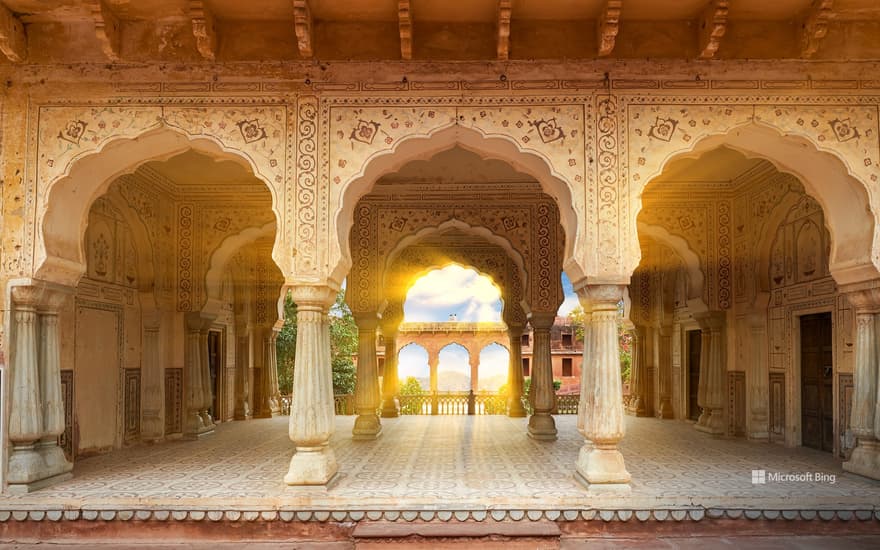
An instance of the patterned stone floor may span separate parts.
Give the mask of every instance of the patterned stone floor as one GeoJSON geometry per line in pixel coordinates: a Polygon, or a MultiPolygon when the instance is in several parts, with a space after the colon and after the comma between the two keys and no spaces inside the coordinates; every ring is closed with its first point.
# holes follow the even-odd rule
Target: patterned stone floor
{"type": "Polygon", "coordinates": [[[627,435],[621,447],[634,481],[630,496],[591,496],[573,477],[574,463],[582,442],[573,416],[558,416],[559,440],[551,443],[534,441],[526,436],[526,420],[501,417],[410,416],[383,420],[384,432],[378,440],[365,442],[350,439],[353,417],[337,417],[336,432],[331,442],[341,467],[336,483],[327,491],[289,488],[282,482],[292,451],[285,417],[220,425],[215,435],[198,441],[174,441],[152,446],[138,446],[78,461],[73,480],[25,496],[0,497],[0,509],[40,507],[193,507],[211,509],[232,504],[242,507],[366,509],[563,509],[617,507],[648,509],[682,506],[803,509],[880,508],[880,482],[843,472],[839,461],[827,453],[807,449],[708,437],[684,422],[627,418],[627,435]],[[752,483],[752,469],[775,473],[812,474],[814,481],[752,483]],[[835,482],[815,479],[817,473],[835,476],[835,482]]]}

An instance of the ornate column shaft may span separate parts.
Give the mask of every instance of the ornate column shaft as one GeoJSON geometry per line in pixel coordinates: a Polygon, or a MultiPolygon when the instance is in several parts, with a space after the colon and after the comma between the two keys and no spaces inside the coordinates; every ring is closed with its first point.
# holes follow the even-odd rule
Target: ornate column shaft
{"type": "Polygon", "coordinates": [[[523,384],[521,338],[524,327],[520,325],[512,325],[508,323],[509,354],[508,391],[508,416],[521,418],[528,416],[522,402],[523,384]]]}
{"type": "Polygon", "coordinates": [[[757,312],[749,315],[751,370],[747,374],[749,382],[748,391],[750,404],[749,439],[764,441],[769,440],[769,359],[767,351],[766,312],[757,312]]]}
{"type": "Polygon", "coordinates": [[[555,407],[555,391],[553,385],[552,360],[550,344],[550,330],[555,318],[555,313],[532,313],[530,320],[533,330],[533,361],[530,392],[534,409],[528,425],[528,435],[534,439],[551,441],[557,439],[557,432],[551,412],[555,407]]]}
{"type": "Polygon", "coordinates": [[[381,434],[381,425],[377,411],[380,405],[380,397],[378,381],[378,372],[376,352],[376,331],[378,324],[378,320],[375,314],[356,314],[355,319],[358,329],[358,360],[356,374],[355,403],[358,415],[353,428],[353,436],[355,440],[374,439],[381,434]]]}
{"type": "Polygon", "coordinates": [[[711,332],[708,325],[704,323],[701,326],[701,348],[699,369],[698,376],[698,394],[697,401],[700,408],[700,414],[697,421],[696,426],[705,426],[711,413],[707,403],[707,398],[708,368],[711,343],[711,332]]]}
{"type": "Polygon", "coordinates": [[[626,470],[623,457],[617,447],[625,432],[618,330],[618,303],[622,299],[624,287],[619,285],[594,285],[585,287],[579,291],[583,301],[588,301],[592,313],[590,317],[591,329],[590,360],[593,372],[587,379],[593,386],[585,390],[588,394],[585,411],[584,435],[587,440],[579,456],[576,467],[577,474],[592,490],[622,492],[629,492],[630,473],[626,470]]]}
{"type": "MultiPolygon", "coordinates": [[[[216,316],[202,314],[202,323],[199,332],[199,346],[200,358],[199,370],[202,380],[202,402],[200,410],[205,426],[212,428],[215,426],[213,417],[210,410],[213,406],[214,396],[214,385],[211,379],[208,340],[208,336],[209,330],[216,316]]],[[[216,415],[220,411],[214,411],[216,415]]]]}
{"type": "Polygon", "coordinates": [[[672,335],[673,331],[671,326],[661,326],[658,331],[659,335],[659,363],[658,368],[660,399],[657,414],[658,418],[669,419],[674,417],[674,409],[672,403],[672,335]]]}
{"type": "Polygon", "coordinates": [[[473,353],[468,349],[469,353],[470,379],[470,391],[476,393],[478,389],[479,366],[480,362],[479,355],[479,351],[473,353]]]}
{"type": "Polygon", "coordinates": [[[190,438],[198,437],[213,432],[214,424],[206,424],[205,417],[201,414],[204,407],[205,400],[204,377],[202,371],[202,352],[200,338],[200,332],[203,320],[200,312],[193,312],[185,314],[185,326],[186,330],[184,355],[185,367],[185,407],[184,436],[190,438]]]}
{"type": "Polygon", "coordinates": [[[237,343],[235,356],[236,360],[235,369],[235,403],[234,416],[235,420],[245,420],[251,418],[251,412],[249,404],[249,396],[250,346],[249,339],[250,325],[243,322],[236,323],[236,335],[237,343]]]}
{"type": "Polygon", "coordinates": [[[592,313],[591,304],[585,300],[581,300],[581,305],[584,312],[584,349],[583,349],[578,410],[577,428],[580,433],[585,436],[585,429],[588,416],[588,411],[592,411],[592,405],[595,371],[595,366],[593,362],[592,345],[592,313]]]}
{"type": "Polygon", "coordinates": [[[143,314],[143,328],[141,377],[142,387],[142,403],[141,438],[148,441],[158,441],[164,437],[164,370],[161,360],[160,324],[160,314],[154,311],[143,314]]]}
{"type": "Polygon", "coordinates": [[[26,493],[71,478],[72,464],[64,457],[62,449],[57,444],[57,438],[64,430],[64,414],[60,377],[60,337],[58,327],[58,311],[69,292],[66,288],[36,282],[32,285],[12,287],[13,306],[9,380],[11,386],[8,437],[12,445],[7,472],[8,491],[12,493],[26,493]]]}
{"type": "Polygon", "coordinates": [[[268,355],[269,378],[270,404],[270,408],[272,416],[276,416],[281,414],[281,396],[279,387],[277,355],[277,338],[281,327],[276,327],[271,330],[269,343],[267,351],[268,355]]]}
{"type": "Polygon", "coordinates": [[[297,331],[295,364],[289,428],[289,435],[296,448],[284,481],[290,485],[326,485],[338,471],[335,455],[328,444],[334,429],[335,418],[330,347],[328,311],[336,296],[336,291],[329,287],[317,286],[300,286],[292,288],[292,297],[297,306],[297,331]]]}
{"type": "Polygon", "coordinates": [[[270,363],[271,359],[269,350],[271,338],[271,328],[264,326],[260,326],[255,331],[255,339],[257,343],[255,356],[259,359],[256,368],[254,400],[254,409],[253,414],[254,418],[271,418],[272,414],[271,403],[271,367],[270,363]]]}
{"type": "Polygon", "coordinates": [[[646,403],[647,399],[647,381],[645,348],[646,344],[645,339],[645,327],[636,325],[632,333],[632,356],[630,386],[631,392],[631,400],[628,412],[633,415],[642,417],[647,415],[646,403]]]}
{"type": "Polygon", "coordinates": [[[437,393],[438,389],[438,380],[439,358],[439,351],[428,350],[429,376],[429,383],[430,387],[429,389],[431,393],[437,393]]]}
{"type": "MultiPolygon", "coordinates": [[[[699,424],[695,426],[698,430],[719,436],[725,432],[724,409],[725,384],[724,343],[723,328],[725,320],[725,313],[720,311],[701,313],[695,316],[701,327],[706,327],[710,332],[706,366],[705,370],[706,378],[704,399],[705,407],[708,411],[704,424],[699,424]]],[[[703,353],[701,349],[701,367],[703,353]]]]}
{"type": "Polygon", "coordinates": [[[381,417],[390,418],[398,417],[400,408],[397,397],[399,390],[398,359],[396,342],[397,332],[396,327],[393,328],[387,325],[383,325],[383,333],[385,345],[385,360],[383,380],[383,396],[381,417]]]}
{"type": "Polygon", "coordinates": [[[844,470],[875,479],[880,479],[880,379],[880,348],[878,313],[880,309],[880,289],[872,288],[846,294],[855,309],[856,319],[854,381],[850,427],[857,440],[849,460],[843,463],[844,470]]]}

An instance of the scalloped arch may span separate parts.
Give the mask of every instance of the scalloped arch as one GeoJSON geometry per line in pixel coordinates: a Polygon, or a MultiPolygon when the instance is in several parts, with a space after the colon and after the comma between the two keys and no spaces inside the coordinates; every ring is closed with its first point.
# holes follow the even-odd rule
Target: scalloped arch
{"type": "MultiPolygon", "coordinates": [[[[35,246],[34,277],[71,286],[75,285],[85,271],[83,240],[88,211],[95,199],[105,193],[111,183],[122,175],[133,173],[139,166],[151,161],[163,161],[191,149],[215,158],[235,161],[246,167],[269,189],[272,199],[272,208],[277,221],[280,217],[278,190],[258,170],[258,166],[246,152],[226,145],[217,137],[203,134],[189,135],[179,129],[165,125],[145,131],[133,137],[116,137],[104,141],[99,148],[77,156],[66,166],[64,174],[50,183],[45,194],[44,208],[38,208],[36,223],[37,236],[35,246]]],[[[281,239],[276,239],[273,257],[283,273],[286,263],[281,239]]]]}

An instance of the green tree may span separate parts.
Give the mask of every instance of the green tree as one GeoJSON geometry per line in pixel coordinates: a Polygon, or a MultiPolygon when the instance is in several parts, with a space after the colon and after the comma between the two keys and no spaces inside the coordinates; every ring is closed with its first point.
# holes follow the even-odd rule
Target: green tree
{"type": "MultiPolygon", "coordinates": [[[[619,350],[622,380],[625,382],[629,381],[632,361],[632,335],[629,331],[625,329],[623,322],[623,302],[619,304],[618,328],[619,350]]],[[[574,325],[576,338],[583,343],[584,337],[584,333],[585,313],[582,307],[578,305],[569,313],[568,318],[570,322],[574,325]]]]}
{"type": "MultiPolygon", "coordinates": [[[[353,357],[357,350],[358,340],[357,328],[350,310],[344,300],[344,292],[340,291],[333,306],[331,307],[329,328],[334,392],[338,394],[353,393],[355,384],[355,368],[353,357]]],[[[282,394],[290,394],[292,390],[292,383],[295,361],[297,328],[296,321],[296,306],[289,294],[285,299],[285,318],[283,326],[278,336],[276,349],[278,366],[279,388],[282,394]]]]}
{"type": "Polygon", "coordinates": [[[422,411],[423,407],[426,402],[425,398],[423,397],[424,391],[418,379],[412,376],[408,376],[400,386],[399,391],[400,396],[401,414],[417,414],[422,411]]]}
{"type": "Polygon", "coordinates": [[[410,376],[405,379],[405,380],[400,386],[399,391],[400,395],[419,395],[423,393],[423,389],[419,381],[416,377],[410,376]]]}

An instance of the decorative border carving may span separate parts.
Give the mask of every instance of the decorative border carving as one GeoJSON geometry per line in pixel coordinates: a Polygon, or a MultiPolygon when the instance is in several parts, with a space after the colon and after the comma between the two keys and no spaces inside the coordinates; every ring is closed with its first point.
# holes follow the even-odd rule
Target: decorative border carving
{"type": "Polygon", "coordinates": [[[165,376],[165,434],[167,435],[182,432],[182,423],[183,417],[182,413],[183,391],[183,368],[164,368],[165,376]]]}
{"type": "Polygon", "coordinates": [[[74,441],[74,374],[72,370],[63,370],[60,372],[61,378],[61,392],[63,401],[64,415],[64,430],[58,439],[58,445],[63,449],[65,456],[69,461],[73,461],[75,457],[76,445],[74,441]]]}
{"type": "Polygon", "coordinates": [[[124,378],[125,389],[124,390],[124,424],[123,428],[124,438],[124,442],[128,443],[137,439],[140,434],[141,386],[141,374],[140,369],[125,369],[124,378]]]}
{"type": "Polygon", "coordinates": [[[786,417],[785,374],[780,372],[770,372],[769,377],[769,429],[771,441],[778,441],[783,442],[785,438],[786,417]]]}
{"type": "Polygon", "coordinates": [[[838,378],[838,432],[839,458],[847,459],[855,444],[854,437],[848,431],[851,416],[853,392],[854,388],[853,374],[847,373],[839,373],[838,378]]]}

